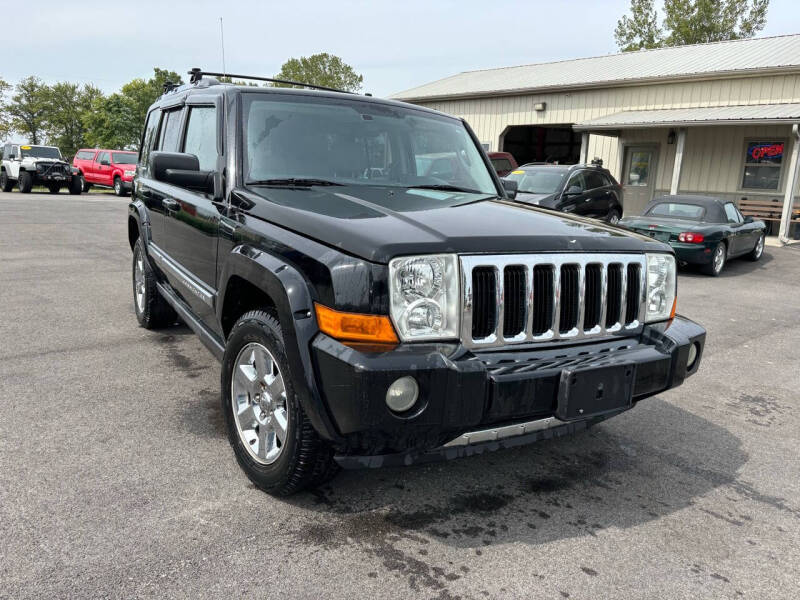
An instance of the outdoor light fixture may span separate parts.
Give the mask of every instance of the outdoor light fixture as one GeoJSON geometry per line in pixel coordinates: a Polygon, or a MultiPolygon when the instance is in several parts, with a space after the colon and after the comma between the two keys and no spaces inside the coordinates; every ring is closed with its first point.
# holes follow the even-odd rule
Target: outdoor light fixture
{"type": "Polygon", "coordinates": [[[676,134],[674,130],[670,130],[668,134],[668,136],[667,141],[669,145],[675,144],[676,134]]]}
{"type": "Polygon", "coordinates": [[[534,103],[534,110],[539,112],[547,110],[546,109],[546,102],[542,102],[538,103],[534,103]]]}

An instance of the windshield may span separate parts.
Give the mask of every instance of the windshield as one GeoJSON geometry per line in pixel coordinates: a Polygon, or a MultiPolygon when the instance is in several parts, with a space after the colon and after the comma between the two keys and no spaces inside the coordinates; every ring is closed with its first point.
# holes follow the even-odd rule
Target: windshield
{"type": "Polygon", "coordinates": [[[134,153],[113,152],[112,155],[114,164],[136,164],[138,156],[134,153]]]}
{"type": "Polygon", "coordinates": [[[326,97],[310,97],[289,101],[266,98],[262,95],[245,94],[244,108],[245,156],[244,174],[246,183],[286,180],[314,180],[346,185],[456,188],[474,193],[497,195],[495,185],[479,151],[462,123],[452,118],[429,114],[423,111],[375,103],[326,97]]]}
{"type": "Polygon", "coordinates": [[[37,146],[20,146],[21,158],[30,157],[41,158],[58,159],[62,159],[59,149],[55,147],[37,146]]]}
{"type": "Polygon", "coordinates": [[[538,194],[552,194],[558,190],[567,174],[567,171],[558,170],[551,168],[542,168],[538,169],[530,169],[513,171],[505,178],[518,182],[518,192],[538,194]]]}
{"type": "Polygon", "coordinates": [[[648,211],[647,215],[696,220],[701,220],[706,210],[702,206],[684,203],[660,203],[655,205],[648,211]]]}

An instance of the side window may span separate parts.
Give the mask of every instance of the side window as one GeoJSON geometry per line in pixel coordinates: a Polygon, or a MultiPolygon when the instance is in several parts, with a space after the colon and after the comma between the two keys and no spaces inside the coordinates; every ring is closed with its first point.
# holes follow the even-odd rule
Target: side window
{"type": "Polygon", "coordinates": [[[586,174],[586,185],[588,190],[591,190],[603,187],[607,185],[601,173],[592,171],[588,171],[586,174]]]}
{"type": "Polygon", "coordinates": [[[739,213],[734,204],[730,203],[726,203],[724,206],[725,211],[728,222],[739,223],[743,222],[743,221],[739,213]]]}
{"type": "Polygon", "coordinates": [[[191,107],[189,114],[183,151],[198,157],[200,170],[215,170],[217,165],[217,128],[216,109],[212,107],[191,107]]]}
{"type": "Polygon", "coordinates": [[[572,191],[578,192],[578,191],[582,192],[586,190],[586,184],[583,172],[579,171],[571,176],[565,189],[569,190],[572,188],[579,188],[572,191]]]}
{"type": "Polygon", "coordinates": [[[102,163],[102,161],[106,161],[110,163],[110,157],[108,152],[103,152],[99,153],[96,159],[97,164],[102,163]]]}
{"type": "Polygon", "coordinates": [[[140,167],[146,169],[148,162],[150,153],[153,147],[158,127],[161,114],[161,110],[154,110],[148,115],[141,143],[138,163],[140,167]]]}
{"type": "Polygon", "coordinates": [[[164,113],[164,117],[162,121],[158,150],[169,152],[177,152],[179,143],[182,109],[169,111],[164,113]]]}

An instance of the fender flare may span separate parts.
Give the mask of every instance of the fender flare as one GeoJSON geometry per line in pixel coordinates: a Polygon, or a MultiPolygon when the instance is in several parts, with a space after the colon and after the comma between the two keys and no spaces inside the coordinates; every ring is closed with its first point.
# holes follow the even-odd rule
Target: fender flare
{"type": "Polygon", "coordinates": [[[228,284],[231,277],[238,276],[259,288],[273,300],[282,331],[285,348],[294,387],[302,407],[315,430],[324,438],[333,442],[341,442],[342,438],[325,406],[315,380],[315,371],[310,349],[312,341],[319,331],[314,314],[312,293],[309,284],[298,270],[281,258],[246,245],[241,245],[234,248],[222,262],[224,266],[220,275],[216,309],[217,321],[221,324],[228,284]]]}
{"type": "Polygon", "coordinates": [[[129,243],[132,249],[135,242],[130,233],[130,225],[131,221],[135,222],[140,237],[144,239],[145,249],[149,245],[150,239],[150,224],[146,208],[140,200],[133,200],[128,205],[129,243]]]}

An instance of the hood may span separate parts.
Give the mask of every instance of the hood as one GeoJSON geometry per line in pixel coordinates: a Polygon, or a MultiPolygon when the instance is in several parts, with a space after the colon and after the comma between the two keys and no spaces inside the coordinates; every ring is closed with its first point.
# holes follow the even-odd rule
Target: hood
{"type": "Polygon", "coordinates": [[[551,205],[553,200],[556,198],[556,194],[539,194],[524,192],[517,192],[516,201],[534,205],[551,205]]]}
{"type": "Polygon", "coordinates": [[[26,157],[21,160],[25,164],[41,164],[45,165],[54,164],[68,164],[66,161],[58,159],[50,158],[26,157]]]}
{"type": "Polygon", "coordinates": [[[600,222],[541,209],[491,196],[413,189],[359,186],[337,186],[287,189],[282,188],[255,187],[237,191],[235,202],[253,216],[297,232],[348,253],[377,263],[386,263],[394,256],[433,253],[510,253],[575,251],[606,252],[617,251],[640,252],[648,250],[669,251],[664,245],[600,222]]]}

